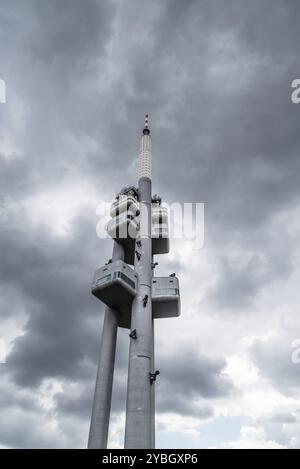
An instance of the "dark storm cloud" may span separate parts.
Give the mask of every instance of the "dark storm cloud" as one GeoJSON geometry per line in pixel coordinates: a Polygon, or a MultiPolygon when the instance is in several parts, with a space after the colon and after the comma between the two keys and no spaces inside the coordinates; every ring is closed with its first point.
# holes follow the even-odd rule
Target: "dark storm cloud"
{"type": "MultiPolygon", "coordinates": [[[[16,148],[9,152],[7,143],[0,148],[0,200],[1,220],[0,243],[1,254],[0,277],[3,290],[16,295],[13,304],[8,296],[1,298],[1,318],[16,317],[23,305],[27,319],[24,334],[16,339],[7,363],[7,371],[19,386],[34,388],[48,377],[68,379],[78,383],[77,400],[58,393],[56,400],[61,416],[75,414],[84,420],[88,417],[99,343],[101,306],[89,293],[92,271],[110,257],[111,244],[96,239],[94,206],[83,212],[80,206],[72,221],[70,235],[64,238],[55,237],[43,226],[34,227],[29,213],[22,213],[23,199],[68,182],[86,182],[111,199],[120,186],[135,181],[135,172],[129,168],[137,153],[138,127],[145,111],[150,112],[153,143],[155,189],[169,200],[206,202],[206,244],[224,251],[231,240],[246,251],[261,250],[272,261],[266,270],[255,256],[241,267],[234,267],[229,251],[218,259],[219,280],[214,291],[208,291],[207,300],[217,311],[225,306],[240,311],[254,300],[262,285],[284,273],[287,277],[293,268],[292,255],[285,250],[285,259],[275,248],[265,230],[273,215],[299,199],[299,108],[290,102],[290,82],[299,75],[299,2],[293,1],[177,1],[128,2],[65,0],[13,0],[0,6],[0,76],[7,81],[8,103],[0,108],[1,137],[8,136],[16,148]],[[10,205],[19,205],[19,211],[12,217],[10,205]]],[[[229,396],[234,387],[223,373],[225,362],[191,355],[160,364],[162,389],[157,401],[159,410],[207,418],[212,410],[205,405],[194,406],[197,399],[229,396]],[[182,400],[187,394],[193,406],[182,400]]],[[[277,369],[266,351],[257,345],[252,354],[260,364],[270,366],[266,372],[279,385],[281,378],[296,384],[295,370],[286,361],[277,369]]],[[[114,408],[116,412],[124,408],[127,348],[125,337],[117,370],[119,379],[114,389],[114,408]]],[[[37,421],[25,420],[14,437],[9,429],[2,439],[4,444],[38,445],[39,436],[36,432],[24,441],[24,426],[37,421]]],[[[59,444],[52,439],[47,445],[59,444]]]]}
{"type": "Polygon", "coordinates": [[[173,356],[164,355],[159,358],[159,367],[161,374],[158,378],[158,386],[156,400],[157,410],[162,413],[169,412],[185,416],[190,416],[201,419],[205,419],[213,416],[213,410],[212,406],[206,403],[205,399],[214,399],[222,397],[226,397],[235,392],[234,385],[224,372],[226,362],[221,359],[213,359],[199,354],[196,349],[191,349],[187,343],[178,354],[175,361],[173,356]]]}
{"type": "Polygon", "coordinates": [[[191,349],[187,344],[184,351],[177,356],[175,361],[172,357],[165,355],[160,362],[160,369],[163,375],[164,379],[169,385],[173,393],[177,392],[186,397],[194,397],[215,398],[225,396],[232,392],[234,388],[231,382],[223,372],[226,365],[225,361],[221,359],[217,360],[199,354],[196,349],[191,349]]]}
{"type": "Polygon", "coordinates": [[[90,284],[92,276],[92,266],[96,267],[95,254],[98,250],[92,213],[91,216],[82,215],[73,220],[71,235],[60,239],[47,233],[46,227],[33,230],[25,216],[18,217],[14,224],[10,219],[10,230],[3,228],[1,232],[2,258],[2,267],[1,284],[12,285],[18,295],[22,295],[28,317],[24,335],[17,338],[7,364],[8,368],[19,384],[30,386],[37,384],[45,377],[62,376],[71,378],[79,374],[84,377],[86,366],[81,366],[81,362],[88,357],[94,361],[97,353],[100,325],[98,318],[103,309],[90,294],[90,284]],[[88,238],[89,242],[87,250],[81,248],[88,238]],[[99,327],[99,331],[94,325],[95,320],[99,327]],[[22,229],[17,228],[21,223],[22,229]]]}
{"type": "Polygon", "coordinates": [[[236,310],[243,311],[251,305],[255,298],[257,293],[262,286],[262,276],[264,279],[264,273],[261,273],[260,264],[260,260],[254,256],[244,267],[236,267],[232,266],[227,258],[222,258],[220,262],[219,279],[216,286],[208,294],[208,298],[212,304],[218,307],[227,307],[232,311],[236,310]]]}
{"type": "Polygon", "coordinates": [[[1,28],[1,72],[7,83],[8,95],[6,107],[1,110],[1,119],[4,129],[12,128],[14,141],[18,146],[23,158],[11,162],[8,169],[6,161],[1,159],[1,173],[3,177],[2,164],[6,173],[10,171],[13,185],[4,193],[6,197],[16,195],[24,195],[43,189],[64,180],[69,175],[85,169],[86,159],[91,151],[86,143],[84,150],[74,151],[75,146],[80,147],[80,141],[87,137],[87,128],[99,127],[99,113],[95,115],[96,109],[101,109],[103,105],[96,107],[95,102],[101,99],[96,90],[96,86],[98,61],[105,55],[105,49],[110,38],[114,14],[114,5],[110,2],[102,2],[91,0],[88,7],[81,1],[51,1],[42,2],[28,0],[24,2],[13,2],[3,7],[0,14],[1,28]],[[14,125],[9,116],[16,110],[20,114],[21,125],[14,125]],[[69,143],[73,138],[74,144],[72,151],[69,143]],[[89,102],[89,114],[85,106],[89,102]],[[19,186],[22,190],[22,194],[18,190],[19,186]]]}
{"type": "Polygon", "coordinates": [[[242,265],[237,265],[229,254],[221,255],[218,260],[218,278],[214,287],[208,288],[206,299],[213,309],[225,311],[226,310],[239,313],[248,312],[253,305],[258,295],[265,287],[273,282],[280,281],[283,277],[288,280],[296,264],[293,256],[294,248],[293,243],[288,241],[286,237],[279,234],[274,241],[274,235],[272,232],[270,237],[266,236],[266,245],[258,251],[258,253],[246,258],[242,265]],[[284,249],[285,255],[281,255],[284,249]]]}
{"type": "Polygon", "coordinates": [[[250,350],[251,356],[255,365],[257,366],[262,376],[268,379],[275,387],[279,391],[286,395],[297,395],[300,383],[300,365],[293,362],[292,357],[293,348],[291,346],[294,337],[290,340],[283,336],[283,337],[266,341],[256,340],[250,350]]]}
{"type": "MultiPolygon", "coordinates": [[[[58,393],[55,399],[57,407],[58,412],[60,413],[69,415],[70,417],[75,416],[88,421],[91,412],[93,399],[93,390],[94,386],[90,386],[84,381],[84,389],[69,388],[67,387],[64,392],[58,393]]],[[[94,385],[94,379],[93,382],[94,385]]]]}
{"type": "Polygon", "coordinates": [[[182,416],[198,418],[199,419],[207,419],[213,416],[213,407],[207,404],[198,405],[194,400],[188,401],[185,398],[185,397],[180,394],[172,394],[172,389],[171,387],[165,392],[169,393],[163,398],[160,397],[160,393],[158,391],[157,408],[158,413],[174,413],[182,416]]]}
{"type": "Polygon", "coordinates": [[[1,380],[0,406],[0,408],[10,409],[17,406],[20,409],[27,411],[35,410],[37,409],[37,405],[35,397],[27,393],[23,393],[15,394],[13,386],[10,382],[6,383],[6,388],[3,384],[4,380],[2,375],[1,380]]]}
{"type": "Polygon", "coordinates": [[[231,1],[225,3],[213,1],[189,4],[190,9],[167,9],[161,20],[158,43],[163,53],[159,54],[158,61],[169,61],[169,89],[174,90],[168,103],[173,105],[166,131],[158,136],[158,149],[164,157],[159,166],[162,176],[172,161],[174,168],[181,176],[180,181],[172,179],[170,188],[176,198],[206,202],[208,222],[218,220],[223,229],[241,230],[258,229],[279,208],[294,200],[298,193],[299,151],[300,144],[298,131],[299,109],[290,102],[290,85],[292,78],[298,74],[298,60],[294,50],[295,39],[299,34],[294,8],[298,11],[299,7],[293,2],[257,2],[251,3],[231,1]],[[280,29],[286,31],[283,38],[276,33],[280,29]],[[261,19],[266,16],[272,18],[267,23],[261,19]]]}
{"type": "MultiPolygon", "coordinates": [[[[61,21],[54,15],[59,5],[54,2],[48,3],[48,7],[38,7],[34,15],[35,21],[40,27],[45,24],[45,33],[42,40],[32,43],[37,36],[30,36],[30,53],[37,61],[37,80],[40,72],[45,74],[42,81],[51,85],[50,91],[35,85],[36,99],[30,94],[31,102],[36,102],[39,110],[46,109],[44,126],[40,121],[40,112],[35,112],[33,117],[41,132],[28,140],[32,154],[51,152],[50,170],[61,177],[69,170],[69,159],[60,154],[59,144],[63,145],[60,127],[78,136],[86,135],[104,144],[106,155],[92,151],[87,163],[82,155],[74,161],[88,172],[91,168],[99,177],[99,160],[107,171],[123,164],[123,158],[132,156],[136,151],[134,138],[136,125],[133,118],[124,119],[124,112],[129,116],[136,116],[146,103],[153,111],[153,124],[164,122],[163,132],[154,132],[157,152],[164,156],[160,160],[159,169],[162,175],[172,165],[181,177],[179,184],[176,178],[170,178],[169,194],[179,200],[204,201],[208,203],[208,216],[218,217],[221,223],[231,224],[232,228],[250,227],[264,222],[278,206],[286,203],[295,194],[298,163],[296,150],[299,146],[298,125],[299,111],[291,104],[289,95],[291,74],[296,74],[297,57],[291,53],[298,29],[292,12],[281,1],[276,7],[270,2],[252,5],[229,1],[224,5],[214,2],[190,2],[186,8],[179,2],[159,4],[154,2],[151,20],[140,28],[144,9],[136,9],[134,4],[119,6],[121,18],[118,25],[118,36],[130,45],[126,51],[129,60],[120,64],[123,79],[115,78],[103,103],[103,97],[92,88],[95,81],[95,49],[99,58],[110,36],[105,14],[111,19],[113,8],[99,10],[99,5],[109,5],[104,2],[93,2],[90,10],[77,1],[74,8],[66,1],[66,8],[60,7],[61,21]],[[272,5],[272,20],[266,25],[259,20],[272,5]],[[139,34],[139,42],[130,40],[127,36],[129,26],[139,34]],[[266,177],[257,174],[264,160],[270,165],[266,177]],[[281,43],[276,32],[279,27],[287,29],[287,35],[281,43]],[[211,72],[218,66],[225,66],[225,77],[211,72]],[[81,63],[92,65],[92,70],[87,66],[78,72],[81,63]],[[65,76],[71,79],[66,93],[65,76]],[[229,73],[226,69],[226,60],[230,61],[229,73]],[[287,62],[285,68],[282,62],[285,57],[287,62]],[[279,177],[273,180],[272,173],[279,177]]],[[[162,177],[156,172],[157,186],[162,187],[162,177]]]]}
{"type": "MultiPolygon", "coordinates": [[[[63,392],[59,393],[55,396],[58,411],[69,416],[76,415],[84,419],[89,420],[92,407],[92,401],[94,392],[97,369],[96,368],[96,363],[94,363],[92,368],[91,379],[85,379],[84,381],[82,376],[77,380],[75,388],[66,386],[63,392]]],[[[114,414],[125,411],[126,407],[127,373],[129,349],[129,342],[128,331],[124,329],[119,329],[118,334],[116,353],[112,400],[112,406],[111,413],[114,414]]],[[[99,339],[98,337],[97,351],[92,358],[96,360],[99,354],[99,339]]]]}
{"type": "MultiPolygon", "coordinates": [[[[0,425],[1,445],[11,448],[26,448],[30,447],[43,448],[49,448],[75,446],[79,446],[78,432],[73,430],[72,437],[70,431],[61,432],[59,437],[51,425],[54,416],[53,409],[45,409],[39,395],[35,394],[32,390],[22,389],[18,388],[12,381],[6,379],[3,373],[1,374],[0,391],[0,425]]],[[[44,389],[46,394],[51,393],[51,384],[47,384],[44,389]]],[[[73,414],[73,425],[77,417],[73,414]]]]}

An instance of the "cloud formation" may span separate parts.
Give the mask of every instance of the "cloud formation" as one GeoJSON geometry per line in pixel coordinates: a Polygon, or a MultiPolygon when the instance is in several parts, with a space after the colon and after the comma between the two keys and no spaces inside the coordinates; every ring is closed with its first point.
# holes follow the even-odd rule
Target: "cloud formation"
{"type": "MultiPolygon", "coordinates": [[[[299,447],[299,367],[290,362],[291,342],[300,337],[299,314],[299,180],[300,160],[299,107],[291,102],[291,81],[299,75],[298,53],[300,4],[292,0],[272,2],[230,0],[150,2],[134,0],[129,2],[90,0],[87,4],[79,0],[12,0],[0,8],[0,77],[7,82],[7,104],[0,104],[0,303],[1,335],[8,348],[7,365],[1,365],[0,421],[10,423],[0,428],[0,445],[7,447],[85,447],[86,443],[99,344],[103,306],[89,294],[93,271],[111,257],[111,241],[96,239],[97,203],[111,200],[120,187],[136,182],[138,140],[144,112],[149,112],[153,139],[154,190],[169,202],[205,202],[205,247],[197,252],[186,241],[173,242],[171,254],[159,260],[158,275],[180,270],[183,314],[179,320],[156,321],[157,367],[162,371],[157,388],[158,443],[181,446],[187,434],[195,446],[200,448],[205,434],[207,446],[299,447]],[[227,440],[227,431],[214,432],[208,440],[209,429],[225,417],[229,428],[237,418],[241,422],[236,439],[227,440]]],[[[111,446],[122,446],[127,367],[128,333],[120,329],[110,437],[111,446]]]]}

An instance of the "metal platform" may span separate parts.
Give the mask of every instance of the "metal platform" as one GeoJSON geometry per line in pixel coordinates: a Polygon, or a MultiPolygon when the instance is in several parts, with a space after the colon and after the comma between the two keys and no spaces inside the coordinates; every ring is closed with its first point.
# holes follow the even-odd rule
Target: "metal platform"
{"type": "MultiPolygon", "coordinates": [[[[92,292],[96,297],[118,313],[118,326],[130,329],[132,300],[136,294],[137,275],[133,269],[120,260],[106,265],[96,270],[92,287],[92,292]]],[[[177,277],[154,277],[152,280],[152,315],[154,319],[177,317],[180,315],[180,304],[179,281],[177,277]]]]}
{"type": "Polygon", "coordinates": [[[126,327],[130,318],[132,302],[136,292],[137,275],[133,269],[121,261],[115,261],[104,266],[96,270],[93,283],[92,284],[92,293],[100,300],[110,307],[118,312],[118,318],[120,327],[126,327]]]}
{"type": "Polygon", "coordinates": [[[152,314],[154,319],[176,317],[180,316],[180,302],[179,281],[177,277],[174,276],[170,277],[154,277],[152,280],[152,314]]]}

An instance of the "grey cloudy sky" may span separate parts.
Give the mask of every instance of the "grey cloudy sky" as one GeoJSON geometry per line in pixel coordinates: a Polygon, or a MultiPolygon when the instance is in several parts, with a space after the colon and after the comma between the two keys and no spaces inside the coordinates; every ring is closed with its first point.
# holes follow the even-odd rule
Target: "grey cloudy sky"
{"type": "MultiPolygon", "coordinates": [[[[125,0],[0,0],[0,76],[7,84],[7,104],[0,104],[0,338],[7,345],[7,363],[0,365],[0,447],[86,447],[103,310],[103,306],[89,294],[93,271],[110,257],[111,241],[96,238],[97,203],[111,200],[122,186],[136,182],[138,142],[144,113],[149,111],[153,142],[153,188],[168,202],[205,202],[205,246],[196,252],[189,241],[173,241],[170,254],[159,259],[158,276],[177,270],[181,282],[182,316],[175,320],[162,320],[156,324],[156,363],[161,372],[157,386],[157,447],[300,447],[300,366],[291,362],[292,342],[300,337],[299,305],[300,163],[300,106],[291,102],[291,82],[299,77],[300,7],[299,0],[187,0],[125,0]]],[[[128,331],[119,331],[110,446],[122,447],[123,437],[128,345],[128,331]]]]}

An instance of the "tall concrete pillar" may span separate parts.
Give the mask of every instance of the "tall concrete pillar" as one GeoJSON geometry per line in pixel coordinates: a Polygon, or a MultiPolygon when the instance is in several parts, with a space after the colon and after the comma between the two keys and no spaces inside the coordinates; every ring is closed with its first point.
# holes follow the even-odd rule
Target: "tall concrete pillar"
{"type": "Polygon", "coordinates": [[[132,305],[131,330],[136,329],[137,338],[130,341],[127,396],[125,437],[125,448],[151,448],[153,440],[153,421],[152,414],[154,410],[151,398],[152,394],[150,378],[152,367],[153,335],[152,306],[151,290],[152,282],[152,249],[151,226],[152,221],[151,210],[152,197],[151,192],[151,139],[147,121],[140,143],[139,172],[139,178],[140,228],[136,242],[135,263],[135,270],[138,275],[137,292],[132,305]]]}
{"type": "MultiPolygon", "coordinates": [[[[155,448],[155,387],[153,384],[151,387],[151,420],[152,418],[151,425],[151,448],[155,448]]],[[[154,321],[152,318],[152,354],[151,369],[151,373],[155,373],[155,362],[154,335],[154,321]]]]}
{"type": "MultiPolygon", "coordinates": [[[[155,386],[151,385],[151,420],[152,418],[151,425],[151,448],[155,448],[155,386]]],[[[154,340],[155,340],[154,320],[152,318],[152,352],[151,369],[151,373],[155,373],[155,344],[154,340]]],[[[152,264],[154,264],[154,257],[152,254],[152,264]]],[[[152,269],[152,278],[154,274],[154,269],[152,269]]]]}
{"type": "MultiPolygon", "coordinates": [[[[115,356],[118,324],[117,313],[112,309],[106,306],[105,310],[100,350],[97,375],[94,396],[88,444],[88,449],[106,449],[107,445],[109,424],[111,406],[111,402],[115,356]]],[[[114,242],[112,261],[120,260],[124,260],[124,248],[116,242],[114,242]]]]}

